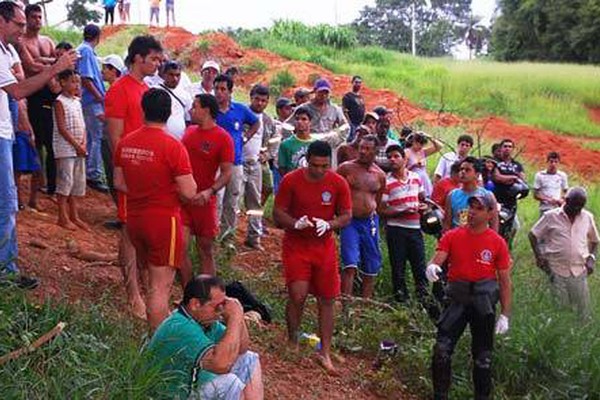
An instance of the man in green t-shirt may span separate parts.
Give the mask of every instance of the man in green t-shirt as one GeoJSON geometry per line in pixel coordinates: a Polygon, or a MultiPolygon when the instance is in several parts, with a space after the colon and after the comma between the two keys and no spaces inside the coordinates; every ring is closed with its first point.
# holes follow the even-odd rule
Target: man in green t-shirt
{"type": "Polygon", "coordinates": [[[226,297],[222,281],[216,277],[201,275],[190,281],[186,286],[182,303],[157,329],[148,345],[147,352],[153,366],[159,365],[163,374],[164,384],[160,394],[169,398],[180,399],[259,399],[263,398],[262,374],[258,354],[248,351],[249,339],[243,316],[243,310],[238,300],[226,297]]]}

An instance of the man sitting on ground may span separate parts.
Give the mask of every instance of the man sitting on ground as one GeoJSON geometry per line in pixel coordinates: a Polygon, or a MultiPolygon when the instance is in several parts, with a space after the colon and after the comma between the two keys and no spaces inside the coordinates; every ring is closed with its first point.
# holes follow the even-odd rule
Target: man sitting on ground
{"type": "Polygon", "coordinates": [[[147,349],[153,365],[160,365],[166,379],[162,380],[167,384],[164,394],[170,398],[229,399],[263,399],[262,373],[258,354],[248,351],[249,337],[244,321],[242,305],[235,299],[226,297],[223,283],[219,278],[202,275],[195,278],[186,285],[182,303],[158,328],[151,340],[147,349]]]}

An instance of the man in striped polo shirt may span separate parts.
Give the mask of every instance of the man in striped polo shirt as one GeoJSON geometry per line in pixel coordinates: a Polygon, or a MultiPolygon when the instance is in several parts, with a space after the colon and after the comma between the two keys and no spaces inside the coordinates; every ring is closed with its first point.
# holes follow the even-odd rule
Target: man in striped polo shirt
{"type": "Polygon", "coordinates": [[[409,301],[409,295],[406,283],[405,265],[407,260],[410,262],[418,298],[422,303],[426,298],[428,285],[425,273],[425,252],[424,241],[420,226],[419,202],[424,199],[425,195],[421,180],[417,174],[405,168],[405,153],[401,146],[393,144],[386,149],[386,154],[389,161],[391,170],[386,177],[386,186],[378,212],[380,216],[386,219],[386,237],[390,261],[394,294],[397,301],[404,302],[409,301]]]}

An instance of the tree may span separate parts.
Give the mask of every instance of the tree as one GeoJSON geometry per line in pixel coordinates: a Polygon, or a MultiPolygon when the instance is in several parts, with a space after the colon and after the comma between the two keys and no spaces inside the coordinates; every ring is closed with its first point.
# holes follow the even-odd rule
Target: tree
{"type": "Polygon", "coordinates": [[[82,27],[92,22],[96,22],[100,21],[101,17],[101,13],[99,11],[89,8],[89,4],[90,5],[97,3],[97,0],[71,0],[67,5],[67,20],[71,22],[74,26],[78,27],[82,27]]]}
{"type": "Polygon", "coordinates": [[[508,0],[501,0],[499,3],[501,14],[494,23],[491,42],[492,52],[495,58],[504,61],[527,60],[560,61],[585,62],[595,63],[600,62],[600,50],[598,46],[600,42],[600,27],[597,23],[600,19],[600,0],[555,0],[551,1],[535,0],[524,1],[508,0]]]}
{"type": "Polygon", "coordinates": [[[471,0],[450,1],[444,0],[376,0],[375,6],[368,6],[364,8],[353,24],[357,32],[359,40],[362,44],[381,46],[407,52],[411,51],[411,44],[412,24],[414,24],[417,54],[427,56],[439,56],[449,54],[452,46],[464,38],[464,28],[469,20],[471,0]]]}

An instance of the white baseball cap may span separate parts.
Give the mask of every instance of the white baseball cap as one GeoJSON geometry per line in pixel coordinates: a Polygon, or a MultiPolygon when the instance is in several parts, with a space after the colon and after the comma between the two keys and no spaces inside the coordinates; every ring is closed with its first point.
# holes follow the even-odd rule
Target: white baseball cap
{"type": "Polygon", "coordinates": [[[202,65],[201,72],[205,70],[205,69],[212,68],[216,70],[218,74],[219,72],[220,74],[220,67],[218,63],[216,61],[212,60],[208,60],[202,65]]]}
{"type": "Polygon", "coordinates": [[[115,54],[112,54],[107,56],[99,59],[102,65],[109,65],[113,67],[121,72],[123,72],[125,67],[123,60],[121,57],[115,54]]]}

